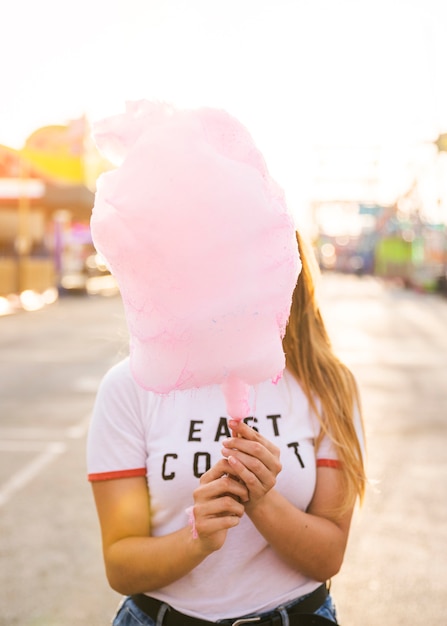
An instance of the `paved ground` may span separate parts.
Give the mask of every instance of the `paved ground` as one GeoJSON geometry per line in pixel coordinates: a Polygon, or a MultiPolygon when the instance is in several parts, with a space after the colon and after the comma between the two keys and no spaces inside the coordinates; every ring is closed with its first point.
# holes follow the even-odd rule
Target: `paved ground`
{"type": "MultiPolygon", "coordinates": [[[[332,584],[343,626],[414,626],[447,623],[444,613],[447,594],[447,438],[447,299],[394,289],[370,278],[325,276],[321,285],[321,302],[336,351],[355,370],[362,393],[369,446],[369,474],[371,481],[363,510],[357,512],[343,570],[332,584]]],[[[120,598],[107,587],[103,571],[98,528],[89,486],[85,479],[85,432],[97,385],[105,370],[125,353],[128,342],[119,298],[73,297],[63,299],[41,311],[0,317],[0,626],[101,626],[107,624],[120,598]]]]}
{"type": "Polygon", "coordinates": [[[337,351],[356,373],[362,391],[369,452],[369,474],[371,482],[364,507],[356,516],[343,571],[334,581],[334,592],[338,601],[342,623],[346,626],[416,626],[429,624],[446,625],[447,568],[447,300],[436,296],[423,295],[388,287],[374,280],[358,280],[343,277],[323,282],[324,307],[337,351]]]}
{"type": "Polygon", "coordinates": [[[88,298],[83,296],[62,299],[44,310],[0,318],[0,567],[0,626],[73,626],[81,624],[92,626],[107,624],[119,598],[108,587],[104,576],[98,528],[90,488],[85,477],[85,431],[97,386],[106,369],[126,352],[127,342],[120,299],[88,298]]]}

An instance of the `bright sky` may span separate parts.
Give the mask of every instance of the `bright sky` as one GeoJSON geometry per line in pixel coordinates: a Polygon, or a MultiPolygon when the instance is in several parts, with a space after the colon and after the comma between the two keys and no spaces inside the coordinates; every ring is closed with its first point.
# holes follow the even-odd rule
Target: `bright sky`
{"type": "Polygon", "coordinates": [[[19,148],[31,132],[42,125],[66,122],[85,113],[91,120],[122,111],[126,100],[148,98],[167,100],[181,106],[211,105],[227,109],[248,127],[265,156],[272,173],[284,187],[291,203],[297,203],[309,193],[309,172],[315,172],[315,162],[324,175],[325,162],[360,162],[355,147],[362,149],[366,172],[376,157],[394,171],[394,186],[407,184],[409,156],[421,142],[430,142],[447,129],[447,0],[80,0],[62,2],[55,0],[4,2],[0,51],[2,61],[0,111],[0,143],[19,148]]]}

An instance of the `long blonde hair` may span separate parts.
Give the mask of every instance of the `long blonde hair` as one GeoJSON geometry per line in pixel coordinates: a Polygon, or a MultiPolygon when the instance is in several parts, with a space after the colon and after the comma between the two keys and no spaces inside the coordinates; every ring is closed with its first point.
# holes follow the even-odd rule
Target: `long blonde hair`
{"type": "Polygon", "coordinates": [[[295,376],[307,397],[321,424],[321,431],[316,443],[317,448],[325,434],[329,435],[336,446],[342,475],[344,500],[342,505],[335,513],[341,514],[349,509],[358,497],[362,502],[365,489],[365,473],[361,449],[356,432],[353,418],[355,406],[361,411],[357,387],[353,374],[335,355],[319,309],[315,298],[315,288],[308,251],[301,236],[297,233],[297,242],[302,264],[302,268],[293,295],[290,316],[283,343],[287,369],[295,376]],[[321,404],[318,408],[316,397],[321,404]]]}

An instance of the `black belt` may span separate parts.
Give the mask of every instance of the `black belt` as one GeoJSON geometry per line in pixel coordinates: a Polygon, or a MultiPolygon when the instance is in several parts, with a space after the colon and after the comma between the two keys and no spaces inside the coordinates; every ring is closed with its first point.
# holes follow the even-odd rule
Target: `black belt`
{"type": "MultiPolygon", "coordinates": [[[[255,626],[282,626],[281,612],[277,609],[259,616],[240,618],[224,619],[217,622],[212,622],[183,614],[161,601],[143,594],[131,595],[133,601],[139,608],[156,622],[159,611],[163,606],[167,607],[162,622],[163,626],[216,626],[239,626],[243,624],[251,624],[255,626]]],[[[289,617],[290,626],[328,625],[335,623],[313,614],[324,602],[328,594],[327,586],[323,584],[305,598],[286,610],[289,617]]]]}

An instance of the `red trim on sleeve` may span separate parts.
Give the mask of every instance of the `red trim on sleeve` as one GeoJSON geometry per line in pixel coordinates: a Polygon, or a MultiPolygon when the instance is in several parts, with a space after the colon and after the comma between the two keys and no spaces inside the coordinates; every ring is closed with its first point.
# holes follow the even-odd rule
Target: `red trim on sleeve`
{"type": "Polygon", "coordinates": [[[341,469],[341,463],[339,460],[327,459],[323,459],[317,459],[317,467],[326,467],[336,469],[341,469]]]}
{"type": "Polygon", "coordinates": [[[137,477],[142,476],[146,476],[147,471],[145,467],[141,468],[122,470],[106,472],[96,473],[92,473],[88,474],[88,480],[92,482],[110,480],[124,478],[137,477]]]}

